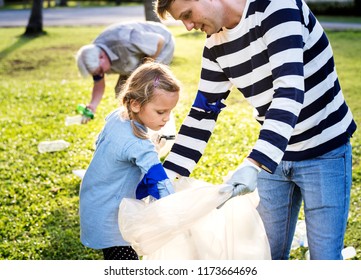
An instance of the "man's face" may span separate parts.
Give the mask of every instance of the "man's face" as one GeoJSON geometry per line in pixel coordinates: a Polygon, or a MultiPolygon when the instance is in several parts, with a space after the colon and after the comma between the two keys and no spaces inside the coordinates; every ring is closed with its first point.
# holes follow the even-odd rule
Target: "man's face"
{"type": "Polygon", "coordinates": [[[219,31],[222,27],[221,20],[221,16],[215,13],[216,7],[213,1],[209,0],[174,0],[170,6],[168,12],[174,19],[182,21],[188,31],[190,31],[193,29],[200,30],[208,35],[214,34],[219,31]]]}
{"type": "Polygon", "coordinates": [[[99,56],[99,67],[91,74],[94,75],[98,75],[102,76],[110,70],[111,65],[108,57],[103,50],[102,50],[99,56]]]}

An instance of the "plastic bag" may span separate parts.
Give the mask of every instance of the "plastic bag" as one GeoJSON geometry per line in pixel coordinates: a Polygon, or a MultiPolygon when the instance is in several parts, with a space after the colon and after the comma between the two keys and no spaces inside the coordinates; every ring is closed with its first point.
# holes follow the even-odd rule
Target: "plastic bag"
{"type": "Polygon", "coordinates": [[[223,185],[213,185],[190,178],[182,178],[174,184],[177,193],[155,201],[148,202],[132,199],[123,199],[119,208],[119,227],[124,239],[128,241],[140,256],[147,260],[180,259],[198,259],[202,260],[221,259],[270,259],[270,249],[263,225],[256,209],[258,202],[258,196],[257,192],[244,196],[235,197],[225,203],[219,210],[215,208],[223,203],[231,196],[231,192],[220,194],[219,190],[223,185]]]}

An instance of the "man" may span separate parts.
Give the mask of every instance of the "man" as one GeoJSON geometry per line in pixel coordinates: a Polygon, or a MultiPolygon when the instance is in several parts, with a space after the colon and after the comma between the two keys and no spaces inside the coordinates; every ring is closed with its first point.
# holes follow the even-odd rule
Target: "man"
{"type": "MultiPolygon", "coordinates": [[[[94,114],[103,96],[105,88],[105,73],[115,73],[120,75],[115,90],[116,94],[119,92],[123,83],[127,78],[145,59],[150,58],[162,63],[169,65],[173,57],[174,51],[174,39],[171,33],[162,23],[150,22],[134,22],[114,24],[105,29],[91,44],[81,47],[76,55],[76,59],[79,71],[84,76],[92,75],[94,82],[92,91],[91,100],[87,106],[94,114]]],[[[89,118],[85,118],[83,122],[89,121],[89,118]]]]}
{"type": "Polygon", "coordinates": [[[352,161],[350,139],[356,128],[351,112],[345,102],[337,76],[331,47],[321,26],[303,0],[157,0],[156,11],[164,19],[168,13],[176,20],[181,20],[188,30],[201,30],[207,34],[203,54],[201,75],[198,92],[193,105],[180,130],[176,141],[164,164],[169,177],[189,176],[199,160],[210,137],[219,114],[225,106],[222,101],[227,98],[232,86],[236,86],[258,113],[256,118],[262,126],[257,141],[247,157],[226,183],[233,185],[233,196],[251,192],[258,188],[260,199],[258,210],[264,223],[269,240],[273,259],[288,259],[300,208],[303,200],[311,259],[341,259],[350,199],[352,161]]]}

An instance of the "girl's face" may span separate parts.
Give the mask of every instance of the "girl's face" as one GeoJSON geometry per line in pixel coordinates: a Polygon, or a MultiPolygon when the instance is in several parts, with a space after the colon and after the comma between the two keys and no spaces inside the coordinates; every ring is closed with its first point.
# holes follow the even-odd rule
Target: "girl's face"
{"type": "Polygon", "coordinates": [[[178,101],[179,97],[179,92],[168,92],[161,89],[155,88],[155,92],[151,101],[142,106],[138,102],[134,100],[131,103],[131,108],[134,113],[136,113],[136,119],[139,123],[152,130],[157,131],[161,129],[169,121],[171,112],[176,105],[178,101]]]}

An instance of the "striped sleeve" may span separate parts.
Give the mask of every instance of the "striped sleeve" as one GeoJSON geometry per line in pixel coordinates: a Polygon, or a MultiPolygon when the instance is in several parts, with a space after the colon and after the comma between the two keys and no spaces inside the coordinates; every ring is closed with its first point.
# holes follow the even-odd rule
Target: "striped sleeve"
{"type": "Polygon", "coordinates": [[[232,85],[228,79],[218,66],[216,62],[211,60],[207,49],[205,46],[203,56],[202,63],[201,80],[198,91],[193,105],[188,115],[185,119],[178,133],[176,141],[163,164],[164,168],[171,170],[182,176],[189,176],[200,159],[215,127],[218,116],[221,111],[225,106],[223,102],[228,96],[229,90],[232,85]]]}
{"type": "MultiPolygon", "coordinates": [[[[304,66],[303,62],[304,32],[303,19],[295,1],[286,1],[279,3],[272,1],[265,11],[263,19],[260,25],[254,28],[254,36],[258,41],[261,37],[265,47],[267,60],[259,62],[260,66],[252,71],[257,73],[259,77],[267,78],[267,70],[261,69],[268,66],[269,70],[268,76],[272,81],[270,88],[273,94],[263,112],[260,112],[263,119],[259,136],[249,156],[262,164],[266,170],[273,172],[283,157],[298,120],[299,115],[303,106],[305,89],[304,86],[304,66]]],[[[257,108],[261,98],[259,97],[254,105],[257,108]]],[[[260,95],[258,92],[252,91],[250,95],[260,95]]]]}
{"type": "Polygon", "coordinates": [[[257,113],[256,119],[261,125],[259,136],[249,156],[260,163],[264,169],[272,173],[282,159],[292,161],[304,160],[321,155],[345,143],[356,129],[356,124],[342,94],[336,71],[331,47],[323,29],[303,0],[249,0],[247,4],[241,22],[235,27],[231,29],[224,28],[219,32],[207,38],[203,54],[201,76],[197,97],[194,105],[181,129],[174,148],[167,159],[166,166],[184,176],[191,173],[201,156],[214,128],[219,113],[216,108],[220,107],[221,100],[227,96],[232,85],[240,91],[257,113]],[[205,119],[210,123],[204,124],[205,119]]]}

